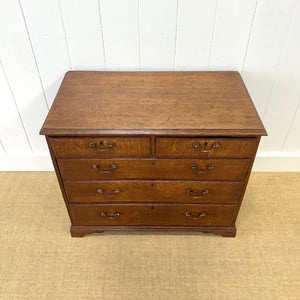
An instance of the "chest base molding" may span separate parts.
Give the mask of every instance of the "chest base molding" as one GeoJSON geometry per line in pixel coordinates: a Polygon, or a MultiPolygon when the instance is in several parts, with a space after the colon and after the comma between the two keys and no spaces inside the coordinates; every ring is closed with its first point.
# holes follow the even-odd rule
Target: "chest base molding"
{"type": "Polygon", "coordinates": [[[105,231],[162,231],[171,232],[182,231],[201,232],[207,234],[213,234],[220,235],[224,237],[235,237],[236,233],[236,226],[226,227],[206,227],[184,226],[76,226],[72,225],[70,231],[72,237],[82,237],[89,234],[98,233],[102,233],[105,231]]]}

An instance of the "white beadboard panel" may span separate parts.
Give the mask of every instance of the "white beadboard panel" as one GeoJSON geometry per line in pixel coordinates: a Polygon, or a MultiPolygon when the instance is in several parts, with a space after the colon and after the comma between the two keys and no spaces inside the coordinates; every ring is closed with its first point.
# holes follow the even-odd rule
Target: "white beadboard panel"
{"type": "Polygon", "coordinates": [[[162,1],[158,0],[140,0],[139,4],[140,42],[140,50],[141,70],[174,70],[176,32],[177,6],[177,0],[166,0],[162,1]]]}
{"type": "Polygon", "coordinates": [[[1,145],[5,150],[5,152],[14,155],[21,153],[26,154],[32,153],[23,125],[21,121],[19,113],[16,107],[15,102],[8,83],[6,79],[2,65],[0,65],[0,129],[0,133],[1,145]]]}
{"type": "Polygon", "coordinates": [[[41,1],[37,0],[20,0],[27,26],[38,67],[49,107],[51,106],[64,75],[71,68],[66,40],[59,2],[59,0],[45,0],[41,1]]]}
{"type": "MultiPolygon", "coordinates": [[[[2,0],[0,3],[0,56],[6,76],[13,93],[23,123],[32,148],[34,152],[47,152],[47,147],[44,138],[39,135],[39,130],[42,125],[48,111],[36,64],[19,4],[17,0],[6,1],[2,0]]],[[[12,136],[11,138],[16,138],[12,136]]]]}
{"type": "MultiPolygon", "coordinates": [[[[300,147],[300,100],[299,100],[296,112],[292,123],[282,150],[284,152],[295,152],[299,151],[300,147]]],[[[300,94],[298,97],[300,98],[300,94]]]]}
{"type": "Polygon", "coordinates": [[[234,70],[241,71],[243,64],[248,44],[248,42],[257,3],[257,0],[238,1],[236,0],[219,0],[216,16],[215,26],[211,50],[211,54],[209,64],[209,70],[234,70]]]}
{"type": "Polygon", "coordinates": [[[102,25],[106,64],[107,70],[117,71],[120,70],[139,70],[139,37],[138,0],[100,0],[100,10],[102,25]]]}
{"type": "Polygon", "coordinates": [[[271,91],[275,73],[278,65],[287,35],[297,0],[274,1],[272,0],[259,0],[257,7],[253,25],[243,69],[243,77],[247,87],[256,105],[256,107],[261,117],[264,115],[265,110],[271,91]]]}
{"type": "Polygon", "coordinates": [[[72,68],[74,70],[105,70],[105,61],[104,56],[101,23],[100,25],[99,5],[98,0],[90,0],[86,1],[82,0],[60,0],[61,7],[67,41],[68,45],[72,68]]]}
{"type": "Polygon", "coordinates": [[[210,56],[211,44],[213,34],[217,4],[217,0],[213,0],[209,1],[205,0],[178,0],[177,35],[176,43],[175,70],[207,70],[210,56]]]}
{"type": "MultiPolygon", "coordinates": [[[[263,121],[268,132],[268,138],[262,140],[260,149],[265,152],[275,151],[282,148],[286,136],[288,132],[300,98],[300,15],[300,1],[295,11],[289,32],[275,77],[267,109],[263,121]]],[[[298,136],[298,145],[300,145],[300,133],[298,136]]],[[[298,131],[300,132],[300,127],[298,127],[298,131]]]]}

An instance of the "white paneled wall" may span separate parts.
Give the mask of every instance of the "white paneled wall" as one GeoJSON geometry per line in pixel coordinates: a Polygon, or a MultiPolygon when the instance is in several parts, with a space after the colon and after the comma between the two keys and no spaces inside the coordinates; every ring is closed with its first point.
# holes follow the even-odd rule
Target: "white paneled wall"
{"type": "Polygon", "coordinates": [[[52,169],[44,137],[39,136],[39,130],[52,103],[65,72],[71,70],[236,70],[241,73],[269,135],[262,140],[255,166],[256,170],[300,171],[300,0],[108,0],[0,0],[0,170],[43,170],[52,169]]]}
{"type": "MultiPolygon", "coordinates": [[[[1,124],[6,132],[6,139],[10,131],[13,132],[17,122],[22,122],[24,129],[24,134],[27,138],[28,144],[24,149],[25,152],[30,147],[34,153],[38,153],[47,151],[46,143],[44,138],[38,135],[39,129],[48,111],[45,95],[40,75],[36,57],[27,28],[23,13],[18,1],[14,0],[10,1],[0,0],[0,57],[3,71],[12,95],[10,95],[14,100],[18,114],[12,115],[9,122],[2,125],[3,120],[1,118],[1,124]]],[[[12,133],[10,136],[10,149],[20,153],[22,152],[22,146],[12,133]]],[[[8,92],[0,90],[1,108],[5,108],[2,114],[6,114],[6,104],[12,100],[5,96],[8,92]]],[[[0,138],[6,151],[6,146],[5,139],[0,138]]]]}

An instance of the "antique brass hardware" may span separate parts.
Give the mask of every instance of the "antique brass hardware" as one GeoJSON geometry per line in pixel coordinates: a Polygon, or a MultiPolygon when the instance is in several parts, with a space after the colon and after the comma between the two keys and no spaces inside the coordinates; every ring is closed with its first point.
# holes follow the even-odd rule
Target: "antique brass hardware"
{"type": "Polygon", "coordinates": [[[120,213],[118,212],[116,212],[111,216],[108,215],[107,212],[100,212],[100,214],[99,212],[100,216],[108,219],[117,219],[120,215],[120,213]]]}
{"type": "Polygon", "coordinates": [[[197,149],[202,153],[208,153],[212,152],[212,151],[220,146],[220,144],[216,142],[212,144],[211,148],[210,149],[206,149],[206,144],[205,146],[206,142],[204,145],[204,149],[201,149],[201,147],[200,143],[196,142],[192,144],[193,148],[197,149]]]}
{"type": "Polygon", "coordinates": [[[201,196],[197,195],[194,195],[194,191],[191,189],[187,189],[186,192],[187,194],[192,195],[190,196],[194,199],[199,199],[204,197],[204,195],[209,193],[210,191],[207,189],[203,189],[201,193],[201,196]]]}
{"type": "Polygon", "coordinates": [[[90,144],[89,142],[89,147],[94,148],[98,151],[100,152],[104,152],[109,150],[114,147],[115,147],[115,143],[113,142],[111,142],[107,143],[107,148],[103,148],[101,147],[103,144],[103,143],[101,140],[99,144],[100,146],[100,149],[96,144],[96,143],[91,142],[90,144]]]}
{"type": "Polygon", "coordinates": [[[206,216],[206,214],[207,213],[203,212],[198,213],[198,216],[197,217],[193,217],[190,212],[186,212],[183,214],[187,217],[189,217],[193,219],[194,220],[196,220],[202,217],[206,216]]]}
{"type": "Polygon", "coordinates": [[[100,170],[100,166],[97,164],[93,164],[92,167],[93,169],[97,169],[99,173],[105,174],[110,173],[115,169],[117,168],[117,165],[116,164],[112,164],[109,166],[109,170],[100,170]]]}
{"type": "Polygon", "coordinates": [[[117,188],[113,189],[113,190],[112,194],[106,194],[104,189],[99,188],[98,190],[97,188],[97,192],[101,194],[102,194],[103,197],[113,197],[118,193],[120,192],[120,189],[117,188]]]}
{"type": "Polygon", "coordinates": [[[202,173],[206,173],[210,170],[212,170],[216,167],[214,165],[210,164],[207,166],[206,170],[198,170],[198,166],[195,164],[193,164],[189,167],[196,172],[201,174],[202,173]]]}

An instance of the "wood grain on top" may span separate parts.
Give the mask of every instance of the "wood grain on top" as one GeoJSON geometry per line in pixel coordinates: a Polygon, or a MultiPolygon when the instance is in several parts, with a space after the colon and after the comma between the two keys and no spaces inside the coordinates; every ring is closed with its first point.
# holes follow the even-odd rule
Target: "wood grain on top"
{"type": "Polygon", "coordinates": [[[94,135],[117,134],[180,134],[222,136],[239,135],[250,136],[267,135],[250,97],[238,72],[121,72],[71,71],[66,74],[58,93],[40,133],[48,135],[94,135]]]}

